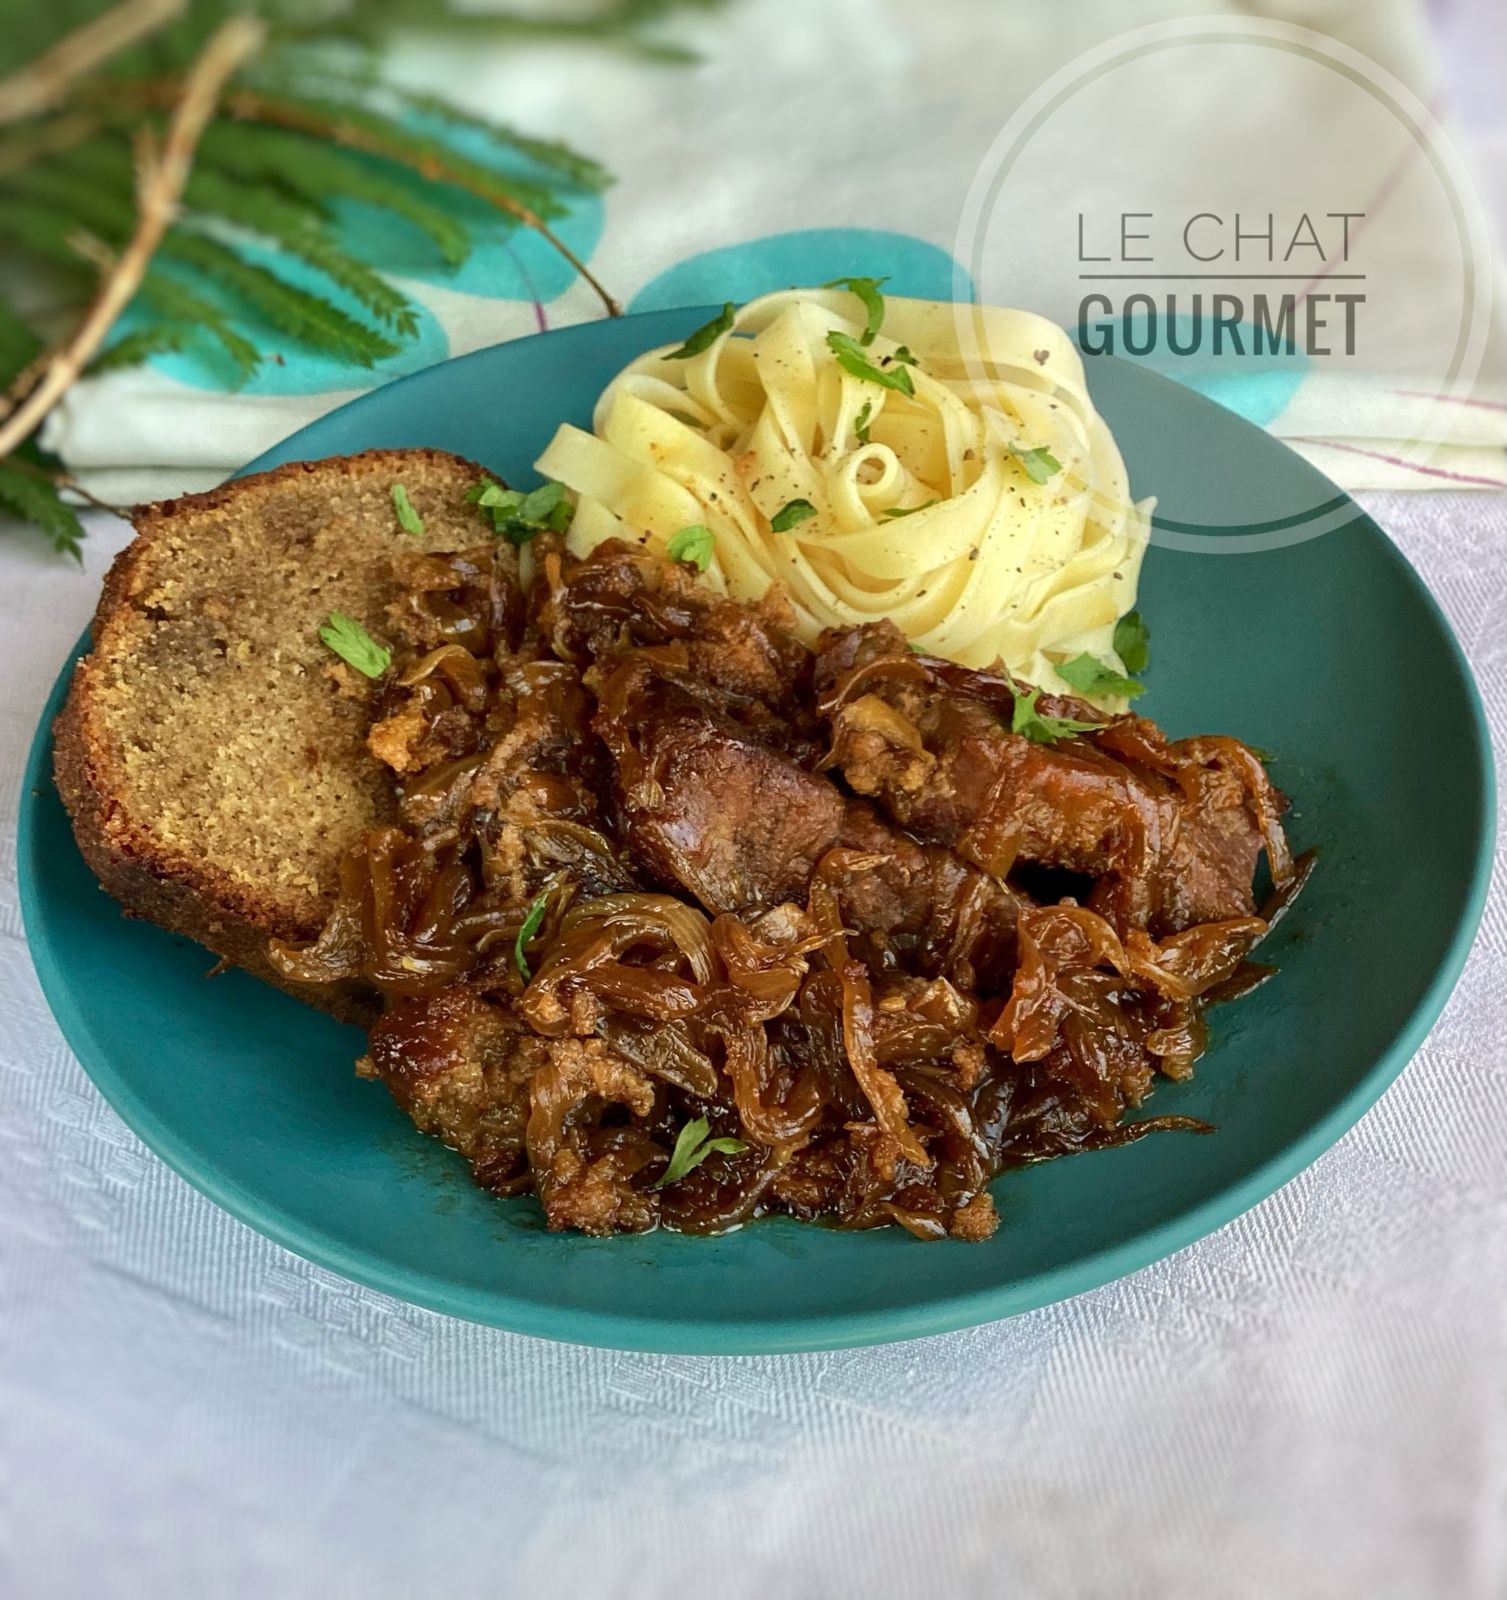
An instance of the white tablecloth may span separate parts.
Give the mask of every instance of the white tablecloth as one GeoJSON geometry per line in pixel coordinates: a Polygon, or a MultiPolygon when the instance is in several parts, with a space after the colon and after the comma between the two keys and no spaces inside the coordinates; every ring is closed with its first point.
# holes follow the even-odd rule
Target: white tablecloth
{"type": "MultiPolygon", "coordinates": [[[[1348,1137],[1283,1191],[1213,1236],[1136,1276],[1058,1306],[958,1335],[864,1351],[769,1358],[671,1358],[571,1348],[450,1321],[351,1285],[286,1253],[218,1211],[142,1149],[81,1074],[43,1004],[21,935],[15,881],[14,824],[23,757],[52,677],[88,615],[120,527],[94,524],[84,577],[20,537],[0,536],[0,1101],[0,1594],[18,1600],[136,1597],[410,1600],[410,1596],[805,1597],[1294,1597],[1494,1600],[1507,1591],[1507,894],[1500,870],[1477,950],[1441,1022],[1402,1078],[1348,1137]]],[[[1500,753],[1507,744],[1507,497],[1450,495],[1369,502],[1443,602],[1479,676],[1500,753]]]]}

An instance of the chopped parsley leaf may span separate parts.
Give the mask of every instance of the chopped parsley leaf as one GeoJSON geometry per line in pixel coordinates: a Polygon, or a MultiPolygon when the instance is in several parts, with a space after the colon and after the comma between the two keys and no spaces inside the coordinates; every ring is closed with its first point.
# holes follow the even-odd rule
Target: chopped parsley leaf
{"type": "Polygon", "coordinates": [[[873,409],[871,401],[865,401],[854,422],[854,429],[855,435],[860,444],[867,446],[870,442],[870,436],[869,432],[873,409]]]}
{"type": "Polygon", "coordinates": [[[1014,701],[1011,731],[1037,743],[1052,744],[1059,739],[1072,734],[1099,730],[1104,724],[1100,722],[1092,722],[1047,715],[1036,710],[1041,690],[1034,686],[1023,692],[1012,690],[1014,701]]]}
{"type": "Polygon", "coordinates": [[[680,1181],[713,1153],[736,1155],[746,1150],[749,1146],[740,1139],[727,1137],[709,1138],[710,1126],[707,1118],[699,1117],[686,1124],[678,1134],[675,1146],[663,1175],[650,1188],[660,1189],[680,1181]]]}
{"type": "Polygon", "coordinates": [[[878,367],[870,361],[859,343],[850,336],[834,330],[827,334],[826,341],[841,367],[853,376],[911,396],[914,396],[914,386],[908,369],[903,364],[890,369],[878,367]]]}
{"type": "Polygon", "coordinates": [[[893,507],[885,508],[881,514],[887,519],[906,517],[934,506],[940,502],[938,497],[934,497],[920,505],[912,507],[893,507]]]}
{"type": "Polygon", "coordinates": [[[733,302],[725,302],[722,311],[715,317],[692,333],[678,349],[667,353],[666,360],[686,360],[704,352],[720,337],[733,327],[735,316],[735,306],[733,302]]]}
{"type": "Polygon", "coordinates": [[[551,893],[547,890],[540,893],[531,904],[515,940],[514,953],[516,967],[525,984],[530,981],[532,974],[525,952],[527,946],[537,934],[542,925],[548,906],[551,893]]]}
{"type": "Polygon", "coordinates": [[[675,561],[694,566],[703,573],[708,570],[715,550],[715,536],[705,525],[695,524],[682,529],[670,538],[666,547],[668,556],[675,561]]]}
{"type": "Polygon", "coordinates": [[[569,520],[570,508],[564,497],[565,489],[563,483],[549,482],[525,495],[519,513],[520,520],[529,525],[549,527],[561,532],[569,520]]]}
{"type": "Polygon", "coordinates": [[[1012,453],[1020,462],[1033,482],[1041,484],[1062,470],[1060,462],[1044,447],[1022,448],[1012,447],[1012,453]]]}
{"type": "Polygon", "coordinates": [[[505,488],[490,480],[484,480],[467,493],[466,499],[490,515],[494,533],[521,547],[543,530],[562,531],[568,526],[573,513],[562,484],[550,481],[534,491],[524,492],[505,488]]]}
{"type": "Polygon", "coordinates": [[[1113,647],[1130,674],[1144,673],[1149,663],[1149,630],[1137,610],[1132,610],[1119,619],[1114,630],[1113,647]]]}
{"type": "Polygon", "coordinates": [[[1133,678],[1120,674],[1103,661],[1085,652],[1056,666],[1057,674],[1078,693],[1091,696],[1110,696],[1133,698],[1144,692],[1145,686],[1133,678]]]}
{"type": "Polygon", "coordinates": [[[884,298],[879,291],[882,284],[888,281],[887,277],[839,277],[824,284],[823,288],[844,288],[857,297],[865,309],[866,317],[865,327],[858,341],[862,346],[869,346],[881,328],[885,313],[884,298]]]}
{"type": "Polygon", "coordinates": [[[807,499],[796,498],[786,503],[771,519],[770,525],[773,532],[779,533],[787,531],[817,515],[816,507],[807,499]]]}
{"type": "Polygon", "coordinates": [[[391,487],[391,495],[399,525],[404,532],[411,535],[421,535],[424,531],[424,524],[411,502],[405,487],[402,483],[394,483],[391,487]]]}
{"type": "Polygon", "coordinates": [[[391,651],[374,640],[360,624],[340,610],[331,611],[329,622],[318,629],[320,639],[333,651],[354,668],[374,680],[382,675],[391,663],[391,651]]]}

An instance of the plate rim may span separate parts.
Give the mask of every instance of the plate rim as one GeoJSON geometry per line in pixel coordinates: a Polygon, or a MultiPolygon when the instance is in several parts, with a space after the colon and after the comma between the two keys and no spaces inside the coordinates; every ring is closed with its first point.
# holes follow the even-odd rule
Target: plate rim
{"type": "MultiPolygon", "coordinates": [[[[589,1346],[671,1354],[748,1355],[856,1347],[941,1334],[1023,1313],[1095,1289],[1164,1259],[1245,1213],[1318,1159],[1370,1109],[1411,1060],[1439,1017],[1469,958],[1489,892],[1494,855],[1496,774],[1490,732],[1474,672],[1438,600],[1381,525],[1335,485],[1368,535],[1430,614],[1464,688],[1474,757],[1474,851],[1469,879],[1445,950],[1427,987],[1387,1048],[1329,1111],[1260,1165],[1202,1202],[1124,1242],[1100,1248],[1063,1265],[958,1293],[895,1307],[764,1319],[670,1318],[649,1313],[566,1307],[499,1288],[471,1289],[421,1269],[392,1266],[225,1177],[196,1155],[195,1146],[143,1104],[78,1006],[65,966],[38,936],[44,920],[35,815],[41,794],[52,785],[52,725],[90,634],[78,640],[49,692],[28,752],[17,816],[16,860],[20,909],[27,946],[45,998],[68,1046],[99,1093],[139,1139],[185,1181],[234,1218],[316,1266],[426,1310],[530,1336],[589,1346]]],[[[296,429],[233,476],[262,470],[310,430],[391,390],[527,341],[513,340],[490,345],[394,380],[296,429]]],[[[1224,407],[1142,366],[1139,377],[1177,388],[1182,401],[1224,407]]],[[[558,340],[601,325],[589,323],[527,336],[558,340]]],[[[672,313],[687,319],[703,308],[688,307],[672,313]]],[[[623,319],[667,317],[659,310],[623,319]]]]}

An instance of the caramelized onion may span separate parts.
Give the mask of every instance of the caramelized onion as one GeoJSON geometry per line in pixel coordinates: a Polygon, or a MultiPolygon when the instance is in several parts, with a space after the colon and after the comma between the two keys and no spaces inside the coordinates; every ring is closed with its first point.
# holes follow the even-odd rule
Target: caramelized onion
{"type": "Polygon", "coordinates": [[[793,1005],[810,963],[804,958],[827,941],[820,932],[788,944],[770,943],[761,939],[740,919],[723,913],[712,922],[711,941],[731,984],[751,1000],[747,1015],[760,1021],[770,1021],[793,1005]]]}
{"type": "Polygon", "coordinates": [[[691,1042],[685,1023],[676,1019],[649,1029],[609,1016],[602,1025],[602,1036],[614,1051],[646,1073],[659,1077],[701,1100],[714,1100],[721,1091],[717,1069],[709,1058],[691,1042]]]}
{"type": "Polygon", "coordinates": [[[831,688],[817,699],[817,710],[825,717],[830,717],[861,692],[867,693],[875,680],[881,679],[924,686],[930,679],[929,665],[931,658],[924,659],[908,653],[895,653],[866,660],[838,678],[831,688]]]}
{"type": "Polygon", "coordinates": [[[732,1096],[742,1125],[751,1139],[773,1150],[787,1150],[806,1141],[822,1114],[823,1106],[810,1073],[800,1074],[788,1099],[783,1102],[766,1100],[766,1083],[769,1067],[769,1041],[762,1027],[751,1025],[726,1029],[723,1033],[724,1068],[732,1085],[732,1096]]]}
{"type": "Polygon", "coordinates": [[[471,652],[456,644],[447,644],[430,651],[400,675],[397,680],[402,687],[412,688],[437,675],[445,681],[456,701],[468,711],[478,713],[486,709],[488,698],[488,683],[484,664],[471,652]]]}
{"type": "Polygon", "coordinates": [[[610,840],[600,830],[567,819],[548,817],[531,827],[528,836],[529,848],[538,859],[559,867],[570,868],[588,881],[606,888],[614,887],[626,891],[632,882],[631,872],[610,840]]]}
{"type": "Polygon", "coordinates": [[[456,858],[425,850],[395,827],[372,829],[340,865],[340,892],[327,924],[314,944],[301,948],[280,940],[269,941],[269,960],[281,976],[300,983],[328,983],[363,977],[390,995],[425,993],[467,974],[475,952],[457,932],[456,919],[475,889],[468,871],[456,858]]]}
{"type": "Polygon", "coordinates": [[[1206,1045],[1205,1008],[1257,981],[1250,953],[1304,883],[1312,858],[1292,860],[1278,819],[1285,802],[1247,747],[1217,736],[1172,742],[1141,717],[1104,719],[1072,697],[1041,696],[1040,711],[1096,723],[1058,751],[1012,735],[1013,679],[912,653],[888,623],[832,632],[813,653],[783,629],[778,596],[759,608],[737,607],[644,551],[609,545],[577,563],[545,532],[529,553],[542,578],[526,598],[511,546],[399,557],[398,670],[379,687],[371,747],[399,776],[398,826],[372,828],[345,857],[331,917],[310,946],[273,945],[274,967],[293,982],[371,984],[387,1003],[362,1072],[383,1078],[415,1121],[459,1150],[491,1191],[537,1194],[552,1229],[721,1231],[772,1209],[856,1228],[898,1224],[919,1238],[986,1238],[997,1222],[986,1187],[1005,1166],[1125,1142],[1190,1119],[1123,1120],[1161,1076],[1186,1077],[1206,1045]],[[1248,880],[1264,848],[1277,893],[1253,918],[1248,880]],[[725,1142],[686,1165],[698,1137],[725,1142]],[[821,776],[826,739],[840,778],[821,776]]]}
{"type": "Polygon", "coordinates": [[[1245,788],[1248,800],[1264,840],[1272,882],[1279,890],[1292,884],[1295,874],[1295,864],[1280,820],[1281,806],[1264,764],[1249,747],[1229,736],[1203,736],[1181,741],[1176,748],[1202,759],[1222,761],[1237,773],[1245,788]]]}
{"type": "Polygon", "coordinates": [[[848,962],[841,973],[843,1001],[843,1039],[849,1066],[873,1109],[878,1124],[896,1140],[907,1159],[917,1166],[930,1167],[931,1160],[910,1123],[904,1095],[894,1075],[879,1065],[875,1044],[872,988],[867,972],[860,963],[848,962]]]}
{"type": "Polygon", "coordinates": [[[710,938],[710,924],[703,912],[669,895],[637,892],[601,896],[579,903],[567,916],[562,927],[562,937],[575,939],[586,936],[606,939],[618,955],[642,939],[658,940],[674,947],[686,959],[696,983],[709,984],[719,975],[710,938]]]}

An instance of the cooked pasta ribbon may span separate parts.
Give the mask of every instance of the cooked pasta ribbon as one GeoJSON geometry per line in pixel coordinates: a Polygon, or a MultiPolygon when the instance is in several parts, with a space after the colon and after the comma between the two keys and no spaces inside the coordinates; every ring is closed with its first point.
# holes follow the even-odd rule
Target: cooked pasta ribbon
{"type": "Polygon", "coordinates": [[[578,555],[615,536],[660,551],[684,527],[704,524],[716,541],[705,582],[740,600],[757,600],[779,583],[794,607],[798,631],[809,640],[827,628],[890,618],[919,649],[977,667],[999,662],[1027,681],[1071,693],[1053,666],[1086,651],[1121,670],[1112,642],[1115,621],[1134,606],[1152,501],[1132,502],[1124,462],[1088,394],[1081,358],[1059,326],[1025,311],[888,297],[882,329],[854,363],[842,364],[827,335],[861,336],[865,309],[848,290],[783,291],[751,301],[703,352],[676,360],[669,345],[632,361],[599,397],[591,432],[562,425],[536,465],[577,497],[568,543],[578,555]],[[770,522],[797,499],[815,508],[778,533],[770,522]],[[908,373],[910,394],[863,374],[864,361],[885,375],[908,373]]]}

